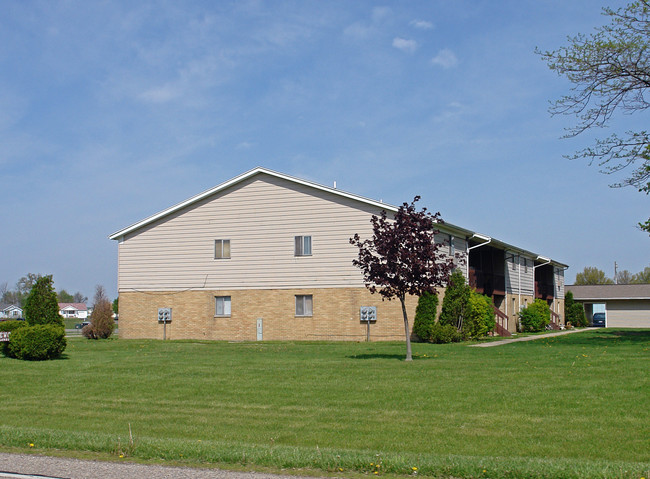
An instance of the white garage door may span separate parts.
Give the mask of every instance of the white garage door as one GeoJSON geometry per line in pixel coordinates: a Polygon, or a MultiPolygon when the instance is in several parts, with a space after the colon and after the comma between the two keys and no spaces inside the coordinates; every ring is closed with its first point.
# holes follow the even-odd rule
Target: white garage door
{"type": "Polygon", "coordinates": [[[606,305],[607,315],[607,327],[650,328],[650,300],[627,300],[625,301],[607,301],[606,305]]]}

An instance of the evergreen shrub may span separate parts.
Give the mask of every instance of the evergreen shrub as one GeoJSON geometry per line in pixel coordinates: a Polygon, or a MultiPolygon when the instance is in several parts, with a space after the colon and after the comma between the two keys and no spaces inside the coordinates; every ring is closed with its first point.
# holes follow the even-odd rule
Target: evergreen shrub
{"type": "Polygon", "coordinates": [[[43,324],[54,324],[63,328],[64,324],[63,319],[59,313],[57,296],[53,286],[52,275],[46,275],[38,278],[32,288],[25,302],[24,309],[25,318],[29,326],[43,324]]]}
{"type": "MultiPolygon", "coordinates": [[[[5,332],[9,332],[13,334],[12,332],[19,328],[27,326],[26,321],[12,320],[0,322],[0,331],[5,332]]],[[[8,357],[12,357],[9,351],[9,342],[0,342],[0,351],[3,355],[8,357]]],[[[12,337],[10,334],[10,339],[12,337]]]]}
{"type": "Polygon", "coordinates": [[[450,276],[443,300],[439,322],[443,325],[453,325],[458,329],[462,329],[462,323],[468,307],[470,294],[471,290],[466,283],[465,278],[460,270],[456,269],[450,276]]]}
{"type": "Polygon", "coordinates": [[[9,355],[18,359],[25,360],[45,360],[54,359],[60,357],[67,345],[64,328],[54,324],[37,325],[31,326],[27,326],[16,329],[12,332],[9,344],[9,355]]]}
{"type": "Polygon", "coordinates": [[[520,323],[523,332],[535,332],[544,330],[550,322],[550,310],[548,304],[544,301],[540,299],[536,299],[535,301],[519,312],[520,323]]]}
{"type": "Polygon", "coordinates": [[[439,302],[437,294],[434,292],[425,292],[418,300],[413,327],[413,331],[421,341],[431,342],[433,333],[432,329],[436,321],[438,302],[439,302]]]}
{"type": "Polygon", "coordinates": [[[462,334],[458,331],[456,327],[450,324],[442,325],[438,322],[435,322],[431,329],[431,338],[430,342],[438,344],[445,344],[455,342],[459,342],[463,340],[462,334]]]}
{"type": "Polygon", "coordinates": [[[471,290],[469,298],[469,306],[466,313],[462,331],[465,338],[472,338],[476,339],[487,335],[490,331],[494,330],[496,321],[491,298],[471,290]]]}
{"type": "Polygon", "coordinates": [[[572,319],[572,324],[576,327],[586,327],[590,325],[585,314],[584,307],[581,303],[574,303],[571,307],[570,311],[572,319]]]}

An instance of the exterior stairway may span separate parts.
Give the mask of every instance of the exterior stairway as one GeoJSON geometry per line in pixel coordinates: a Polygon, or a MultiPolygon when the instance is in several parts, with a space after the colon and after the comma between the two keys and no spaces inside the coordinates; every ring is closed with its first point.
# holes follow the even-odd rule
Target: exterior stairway
{"type": "Polygon", "coordinates": [[[496,323],[495,324],[494,333],[500,336],[511,336],[512,334],[507,330],[508,322],[508,316],[493,305],[493,311],[494,309],[496,323]]]}
{"type": "Polygon", "coordinates": [[[551,316],[550,321],[548,328],[554,330],[558,330],[562,329],[560,325],[560,316],[556,313],[552,311],[550,311],[551,316]]]}

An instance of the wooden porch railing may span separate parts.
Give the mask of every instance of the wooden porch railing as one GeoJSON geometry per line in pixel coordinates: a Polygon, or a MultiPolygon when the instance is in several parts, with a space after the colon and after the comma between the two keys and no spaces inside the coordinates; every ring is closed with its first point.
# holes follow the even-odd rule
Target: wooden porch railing
{"type": "Polygon", "coordinates": [[[552,311],[550,311],[551,316],[549,325],[550,329],[556,330],[560,330],[561,329],[560,322],[560,316],[556,313],[552,311]]]}
{"type": "Polygon", "coordinates": [[[492,305],[495,316],[495,327],[494,331],[497,335],[502,336],[511,336],[511,334],[508,330],[508,316],[496,307],[496,306],[492,305]]]}

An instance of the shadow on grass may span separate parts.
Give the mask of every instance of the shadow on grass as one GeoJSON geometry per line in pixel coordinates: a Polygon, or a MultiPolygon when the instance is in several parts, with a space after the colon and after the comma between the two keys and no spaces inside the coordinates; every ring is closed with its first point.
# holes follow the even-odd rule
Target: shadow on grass
{"type": "Polygon", "coordinates": [[[405,354],[393,354],[371,353],[366,354],[350,355],[346,358],[353,359],[365,360],[372,359],[391,359],[405,361],[405,354]]]}
{"type": "Polygon", "coordinates": [[[611,345],[615,343],[636,344],[650,343],[650,329],[604,329],[591,331],[586,333],[565,336],[562,338],[573,344],[596,345],[611,345]]]}

